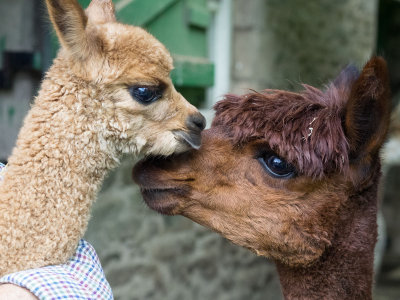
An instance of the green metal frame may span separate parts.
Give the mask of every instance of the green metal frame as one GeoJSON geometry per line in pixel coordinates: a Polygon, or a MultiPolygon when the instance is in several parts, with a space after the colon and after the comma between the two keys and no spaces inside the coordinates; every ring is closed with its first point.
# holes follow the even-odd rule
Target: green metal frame
{"type": "Polygon", "coordinates": [[[198,59],[196,60],[191,57],[174,56],[174,69],[171,73],[172,81],[178,86],[205,87],[213,85],[214,81],[214,65],[206,59],[198,59]]]}
{"type": "MultiPolygon", "coordinates": [[[[130,24],[143,27],[147,25],[161,14],[170,6],[179,0],[136,0],[130,2],[126,5],[122,6],[117,6],[117,16],[119,21],[130,24]]],[[[115,2],[118,4],[119,1],[115,2]]]]}
{"type": "Polygon", "coordinates": [[[0,37],[0,69],[4,68],[3,67],[3,52],[5,51],[6,43],[6,38],[7,37],[4,36],[0,37]]]}

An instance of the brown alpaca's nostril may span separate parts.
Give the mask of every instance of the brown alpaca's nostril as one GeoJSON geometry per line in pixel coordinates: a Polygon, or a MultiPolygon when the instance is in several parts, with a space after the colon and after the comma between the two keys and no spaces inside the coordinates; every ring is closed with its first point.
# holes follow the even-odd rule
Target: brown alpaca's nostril
{"type": "Polygon", "coordinates": [[[201,131],[205,128],[206,124],[206,120],[202,114],[201,113],[197,113],[189,116],[186,121],[186,126],[187,126],[189,130],[196,131],[201,131]]]}

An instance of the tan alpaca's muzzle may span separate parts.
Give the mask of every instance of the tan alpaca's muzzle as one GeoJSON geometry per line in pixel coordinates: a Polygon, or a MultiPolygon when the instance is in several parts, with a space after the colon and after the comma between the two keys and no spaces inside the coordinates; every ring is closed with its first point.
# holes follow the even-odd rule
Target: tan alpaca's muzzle
{"type": "Polygon", "coordinates": [[[173,132],[175,136],[176,136],[178,140],[186,142],[190,146],[195,149],[199,149],[201,145],[201,133],[203,129],[204,129],[206,125],[206,121],[204,117],[201,113],[196,113],[189,116],[186,121],[186,125],[189,131],[185,131],[181,130],[173,132]]]}

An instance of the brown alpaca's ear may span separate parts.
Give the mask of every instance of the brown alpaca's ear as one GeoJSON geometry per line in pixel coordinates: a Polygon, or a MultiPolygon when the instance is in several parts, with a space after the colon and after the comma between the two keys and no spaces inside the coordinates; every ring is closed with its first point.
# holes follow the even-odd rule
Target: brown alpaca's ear
{"type": "Polygon", "coordinates": [[[380,57],[373,57],[364,67],[359,77],[354,82],[351,88],[349,99],[346,105],[346,110],[344,124],[345,130],[349,145],[349,151],[350,164],[361,163],[368,169],[372,158],[376,156],[386,137],[388,131],[390,116],[390,94],[389,79],[387,67],[385,60],[380,57]]]}
{"type": "Polygon", "coordinates": [[[51,21],[54,27],[60,42],[63,48],[67,49],[71,56],[77,59],[85,59],[94,51],[99,47],[98,43],[99,43],[94,34],[87,34],[86,29],[88,19],[82,7],[78,4],[77,0],[46,0],[46,3],[51,21]]]}
{"type": "Polygon", "coordinates": [[[111,22],[115,22],[116,20],[113,2],[110,0],[92,0],[90,4],[86,10],[86,14],[88,17],[88,22],[94,24],[101,24],[111,22]]]}

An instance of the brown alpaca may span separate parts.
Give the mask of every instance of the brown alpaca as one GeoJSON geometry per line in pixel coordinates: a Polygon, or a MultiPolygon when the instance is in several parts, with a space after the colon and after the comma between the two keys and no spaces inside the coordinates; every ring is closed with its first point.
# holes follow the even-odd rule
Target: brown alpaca
{"type": "Polygon", "coordinates": [[[143,29],[116,22],[111,0],[93,0],[85,13],[76,0],[46,0],[49,14],[62,47],[53,65],[47,73],[35,102],[25,120],[0,187],[0,275],[20,270],[65,262],[72,254],[85,231],[89,217],[89,210],[101,183],[108,170],[115,167],[124,153],[136,155],[169,155],[187,150],[191,147],[199,148],[204,119],[195,108],[189,104],[175,89],[169,76],[172,66],[171,56],[163,45],[143,29]]]}
{"type": "Polygon", "coordinates": [[[134,180],[140,184],[144,199],[150,207],[164,214],[181,214],[218,232],[233,242],[250,249],[259,255],[271,258],[276,262],[285,299],[371,299],[371,289],[373,277],[373,251],[377,236],[377,188],[380,175],[379,151],[387,133],[389,121],[389,88],[386,64],[382,58],[375,57],[368,62],[360,74],[355,67],[348,67],[324,91],[305,85],[305,90],[300,93],[275,90],[248,94],[240,97],[230,95],[216,105],[216,116],[211,128],[203,133],[203,144],[199,151],[193,151],[165,159],[148,159],[141,162],[134,168],[134,180]]]}

